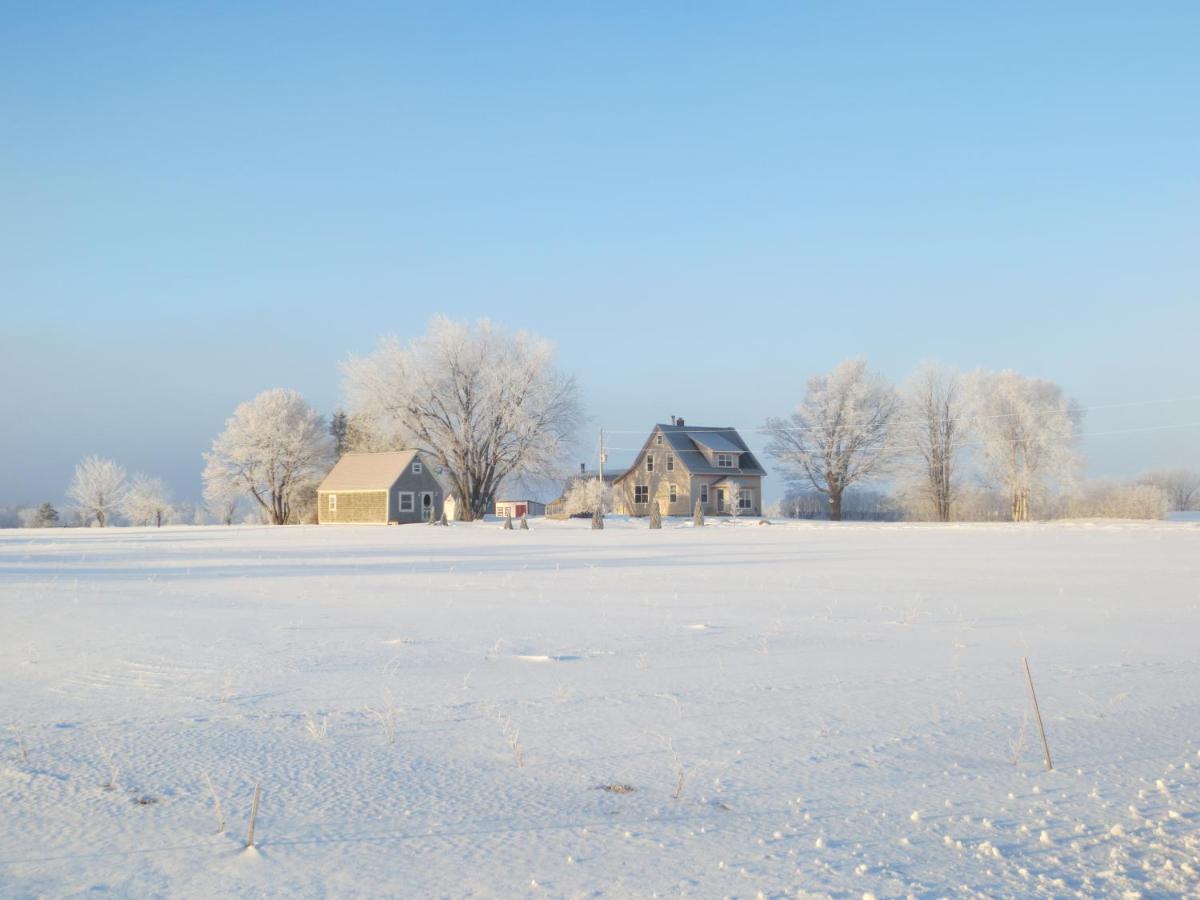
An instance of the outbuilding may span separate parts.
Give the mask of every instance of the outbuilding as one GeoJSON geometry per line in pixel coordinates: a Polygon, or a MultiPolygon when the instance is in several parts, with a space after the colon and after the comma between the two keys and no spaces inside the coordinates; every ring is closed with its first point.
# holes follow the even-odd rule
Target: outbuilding
{"type": "Polygon", "coordinates": [[[444,506],[443,489],[430,466],[417,449],[388,452],[344,454],[318,488],[318,524],[397,524],[427,522],[441,518],[444,506]]]}
{"type": "Polygon", "coordinates": [[[546,505],[538,501],[527,499],[504,499],[495,501],[495,514],[501,517],[510,516],[515,519],[527,517],[544,516],[546,512],[546,505]]]}

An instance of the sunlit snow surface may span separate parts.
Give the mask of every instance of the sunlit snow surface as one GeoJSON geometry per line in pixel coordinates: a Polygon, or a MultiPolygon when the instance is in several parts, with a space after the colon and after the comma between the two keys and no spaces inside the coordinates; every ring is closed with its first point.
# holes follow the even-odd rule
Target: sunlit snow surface
{"type": "Polygon", "coordinates": [[[0,895],[297,895],[520,896],[1047,895],[1195,894],[1200,885],[1200,523],[935,526],[724,523],[699,529],[669,520],[661,532],[614,519],[602,533],[574,520],[507,532],[496,525],[0,531],[0,895]],[[1045,772],[1020,657],[1029,656],[1056,770],[1045,772]],[[263,783],[255,853],[242,851],[255,782],[263,783]],[[223,806],[224,834],[210,788],[223,806]]]}

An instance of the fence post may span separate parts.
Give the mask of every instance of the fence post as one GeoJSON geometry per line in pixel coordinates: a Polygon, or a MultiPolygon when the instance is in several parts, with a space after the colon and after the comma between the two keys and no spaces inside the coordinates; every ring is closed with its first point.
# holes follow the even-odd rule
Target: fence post
{"type": "Polygon", "coordinates": [[[1044,752],[1044,761],[1048,771],[1053,769],[1052,760],[1036,695],[1027,657],[1022,657],[1025,672],[1030,692],[1032,702],[1044,752]]]}
{"type": "Polygon", "coordinates": [[[257,782],[252,802],[252,806],[246,843],[247,850],[255,845],[255,832],[256,820],[259,806],[261,790],[261,782],[257,782]]]}

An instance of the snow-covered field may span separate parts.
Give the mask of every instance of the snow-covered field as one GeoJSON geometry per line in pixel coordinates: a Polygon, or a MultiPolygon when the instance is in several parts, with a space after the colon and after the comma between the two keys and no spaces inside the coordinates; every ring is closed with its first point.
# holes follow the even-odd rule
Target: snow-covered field
{"type": "Polygon", "coordinates": [[[537,522],[529,533],[496,526],[122,529],[0,532],[0,896],[60,896],[104,891],[120,895],[697,896],[1196,895],[1200,882],[1200,523],[963,526],[782,524],[663,528],[617,522],[594,534],[585,522],[537,522]],[[1020,657],[1031,663],[1056,770],[1045,772],[1020,657]],[[255,782],[263,784],[255,851],[242,851],[255,782]]]}

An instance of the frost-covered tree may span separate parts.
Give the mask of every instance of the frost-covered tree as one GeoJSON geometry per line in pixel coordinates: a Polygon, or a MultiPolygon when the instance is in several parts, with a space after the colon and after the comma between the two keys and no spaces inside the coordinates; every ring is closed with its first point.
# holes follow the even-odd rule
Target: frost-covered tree
{"type": "Polygon", "coordinates": [[[660,507],[657,499],[653,499],[650,504],[649,519],[648,525],[650,529],[661,529],[662,525],[660,507]]]}
{"type": "Polygon", "coordinates": [[[331,465],[332,443],[321,416],[294,390],[274,389],[262,393],[252,400],[239,405],[223,431],[214,441],[210,452],[204,454],[206,465],[203,474],[206,498],[226,495],[237,492],[251,497],[268,522],[279,525],[289,522],[293,503],[321,479],[331,465]]]}
{"type": "Polygon", "coordinates": [[[744,511],[741,506],[742,496],[746,489],[739,483],[731,481],[726,484],[724,490],[725,490],[726,504],[728,514],[735,518],[739,517],[744,511]]]}
{"type": "Polygon", "coordinates": [[[959,486],[959,470],[968,428],[968,395],[961,375],[955,371],[927,363],[922,366],[902,389],[902,422],[898,430],[901,441],[912,455],[914,462],[912,493],[927,504],[933,519],[945,522],[952,519],[952,508],[959,486]]]}
{"type": "Polygon", "coordinates": [[[158,527],[173,520],[173,508],[170,493],[162,479],[142,474],[138,474],[133,477],[121,500],[120,509],[127,522],[134,525],[154,525],[158,527]]]}
{"type": "Polygon", "coordinates": [[[1200,508],[1200,471],[1181,469],[1152,471],[1138,478],[1139,483],[1160,488],[1166,495],[1171,511],[1186,511],[1200,508]]]}
{"type": "Polygon", "coordinates": [[[1066,508],[1067,514],[1073,517],[1129,519],[1163,519],[1170,507],[1169,497],[1162,488],[1154,484],[1142,483],[1130,485],[1116,483],[1110,480],[1099,480],[1082,485],[1070,498],[1066,508]]]}
{"type": "Polygon", "coordinates": [[[1076,449],[1082,416],[1079,406],[1067,398],[1059,385],[1045,380],[1027,377],[1011,370],[996,373],[978,372],[971,376],[973,427],[978,440],[978,456],[984,475],[992,485],[1010,498],[1012,521],[1029,521],[1034,506],[1044,501],[1055,487],[1066,487],[1073,484],[1082,462],[1076,449]]]}
{"type": "Polygon", "coordinates": [[[113,460],[90,455],[77,465],[73,479],[67,490],[67,496],[72,501],[82,523],[86,525],[94,522],[100,527],[107,525],[114,513],[118,512],[126,486],[126,471],[113,460]]]}
{"type": "Polygon", "coordinates": [[[231,525],[240,519],[241,503],[245,492],[244,488],[222,479],[205,482],[203,494],[204,505],[211,517],[220,524],[231,525]]]}
{"type": "Polygon", "coordinates": [[[603,514],[611,513],[612,509],[613,490],[610,483],[602,481],[598,478],[577,478],[571,483],[563,499],[563,512],[570,517],[593,513],[599,506],[603,514]]]}
{"type": "Polygon", "coordinates": [[[830,519],[842,519],[842,497],[848,486],[883,473],[892,456],[890,443],[899,402],[896,392],[882,376],[868,371],[865,360],[846,360],[827,375],[813,376],[808,382],[806,395],[796,411],[787,418],[769,418],[764,429],[771,439],[766,452],[776,459],[794,481],[807,481],[819,492],[828,498],[830,519]]]}
{"type": "Polygon", "coordinates": [[[394,443],[422,450],[442,467],[455,497],[464,505],[461,517],[469,521],[483,516],[499,485],[507,479],[527,475],[548,475],[560,469],[581,416],[575,381],[555,369],[552,344],[528,332],[509,333],[485,320],[470,324],[439,317],[432,320],[427,334],[405,345],[393,338],[383,340],[371,356],[350,359],[344,366],[344,389],[353,415],[369,422],[377,441],[388,435],[394,443]]]}

